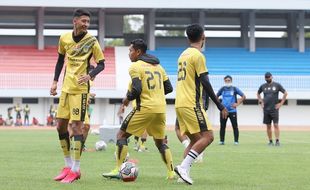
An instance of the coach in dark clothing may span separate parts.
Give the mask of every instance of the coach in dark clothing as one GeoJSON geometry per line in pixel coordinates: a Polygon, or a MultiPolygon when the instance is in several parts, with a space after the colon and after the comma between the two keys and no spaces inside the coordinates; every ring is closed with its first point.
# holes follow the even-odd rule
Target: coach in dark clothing
{"type": "Polygon", "coordinates": [[[283,88],[281,84],[272,81],[273,78],[271,73],[267,72],[266,74],[265,72],[265,79],[266,83],[260,86],[260,87],[257,93],[257,96],[259,103],[262,107],[264,112],[264,116],[263,123],[266,124],[267,128],[267,133],[269,140],[269,145],[273,146],[274,144],[272,138],[272,132],[271,125],[272,121],[273,121],[276,143],[275,145],[278,146],[280,145],[279,138],[280,133],[278,124],[279,120],[279,110],[286,100],[287,94],[286,90],[283,88]],[[283,92],[283,96],[282,99],[280,103],[278,98],[279,92],[283,92]],[[264,96],[263,100],[260,95],[263,91],[264,96]]]}

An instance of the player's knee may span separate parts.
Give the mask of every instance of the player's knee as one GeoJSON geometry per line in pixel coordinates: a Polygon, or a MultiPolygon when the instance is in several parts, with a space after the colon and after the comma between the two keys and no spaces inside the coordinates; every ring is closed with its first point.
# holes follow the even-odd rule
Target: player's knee
{"type": "Polygon", "coordinates": [[[83,128],[84,128],[85,131],[89,131],[90,127],[90,125],[88,124],[84,124],[83,128]]]}
{"type": "Polygon", "coordinates": [[[170,149],[169,148],[166,144],[162,144],[158,147],[157,147],[160,153],[163,154],[165,153],[166,149],[170,149]]]}
{"type": "Polygon", "coordinates": [[[117,146],[122,146],[126,145],[127,147],[128,144],[127,139],[118,139],[116,143],[117,146]]]}

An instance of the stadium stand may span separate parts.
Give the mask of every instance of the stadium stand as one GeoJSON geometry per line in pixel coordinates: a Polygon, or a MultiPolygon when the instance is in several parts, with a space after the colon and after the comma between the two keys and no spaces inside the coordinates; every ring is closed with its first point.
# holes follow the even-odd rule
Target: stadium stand
{"type": "MultiPolygon", "coordinates": [[[[310,75],[310,65],[308,61],[310,58],[310,50],[308,50],[304,53],[299,53],[296,49],[286,48],[258,48],[256,52],[249,52],[248,49],[242,48],[207,48],[204,54],[206,55],[209,72],[215,75],[224,75],[228,73],[232,75],[262,75],[268,70],[276,75],[310,75]]],[[[176,75],[177,70],[175,66],[177,58],[184,49],[185,48],[159,48],[154,51],[149,51],[149,53],[156,55],[160,58],[162,64],[169,75],[176,75]]]]}
{"type": "MultiPolygon", "coordinates": [[[[43,50],[39,50],[33,46],[0,46],[0,73],[6,74],[7,77],[4,80],[2,85],[8,88],[23,88],[28,87],[29,84],[32,84],[34,88],[46,88],[46,86],[50,84],[52,76],[54,72],[55,65],[57,60],[57,47],[53,46],[48,47],[43,50]],[[37,75],[30,75],[34,73],[37,75]]],[[[96,88],[110,89],[115,87],[115,52],[114,48],[105,48],[104,52],[106,60],[106,67],[103,73],[104,75],[99,76],[96,81],[96,88]],[[104,82],[105,80],[110,82],[104,82]]]]}

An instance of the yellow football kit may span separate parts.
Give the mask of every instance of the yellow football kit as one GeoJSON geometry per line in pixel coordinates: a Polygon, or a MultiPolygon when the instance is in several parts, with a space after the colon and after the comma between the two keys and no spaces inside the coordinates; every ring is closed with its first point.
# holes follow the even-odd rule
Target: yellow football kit
{"type": "Polygon", "coordinates": [[[211,124],[208,120],[207,115],[203,107],[202,94],[203,88],[200,82],[199,78],[200,74],[208,72],[206,65],[206,60],[204,56],[198,49],[190,47],[185,50],[180,56],[178,60],[178,78],[176,92],[176,102],[175,104],[177,116],[179,123],[181,134],[188,133],[192,134],[197,133],[203,131],[212,130],[211,124]]]}
{"type": "MultiPolygon", "coordinates": [[[[166,117],[166,102],[164,90],[164,81],[168,80],[168,77],[164,69],[158,64],[150,64],[142,60],[138,60],[137,62],[132,63],[129,69],[129,72],[131,79],[136,78],[140,78],[142,85],[142,91],[139,97],[135,101],[134,107],[133,111],[128,114],[123,123],[121,127],[122,130],[139,137],[140,138],[146,129],[148,134],[156,139],[163,139],[165,135],[166,117]]],[[[129,92],[131,89],[131,82],[129,85],[129,92]]]]}
{"type": "Polygon", "coordinates": [[[104,56],[101,49],[100,45],[95,37],[88,33],[78,42],[73,41],[72,31],[64,34],[60,37],[58,49],[58,53],[66,56],[67,61],[66,64],[66,69],[62,88],[62,92],[59,100],[59,104],[57,113],[57,118],[69,119],[77,121],[84,121],[86,113],[87,99],[87,95],[89,92],[90,85],[89,82],[81,84],[78,84],[78,79],[80,76],[88,74],[90,64],[89,62],[92,56],[97,64],[100,60],[104,60],[104,56]]]}

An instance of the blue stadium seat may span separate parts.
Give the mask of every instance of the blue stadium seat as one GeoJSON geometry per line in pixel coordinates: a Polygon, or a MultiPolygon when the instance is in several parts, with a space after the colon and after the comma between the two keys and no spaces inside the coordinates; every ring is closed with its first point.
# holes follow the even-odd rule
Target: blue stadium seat
{"type": "MultiPolygon", "coordinates": [[[[224,75],[228,74],[235,75],[263,75],[267,71],[269,71],[276,75],[310,75],[310,49],[307,49],[305,53],[299,53],[296,49],[286,48],[258,48],[256,52],[252,53],[245,48],[207,48],[204,53],[207,59],[207,64],[210,74],[215,75],[224,75]]],[[[178,57],[185,47],[181,48],[159,48],[154,51],[149,51],[148,53],[158,56],[162,65],[166,70],[169,75],[176,75],[177,71],[177,61],[178,57]]]]}

